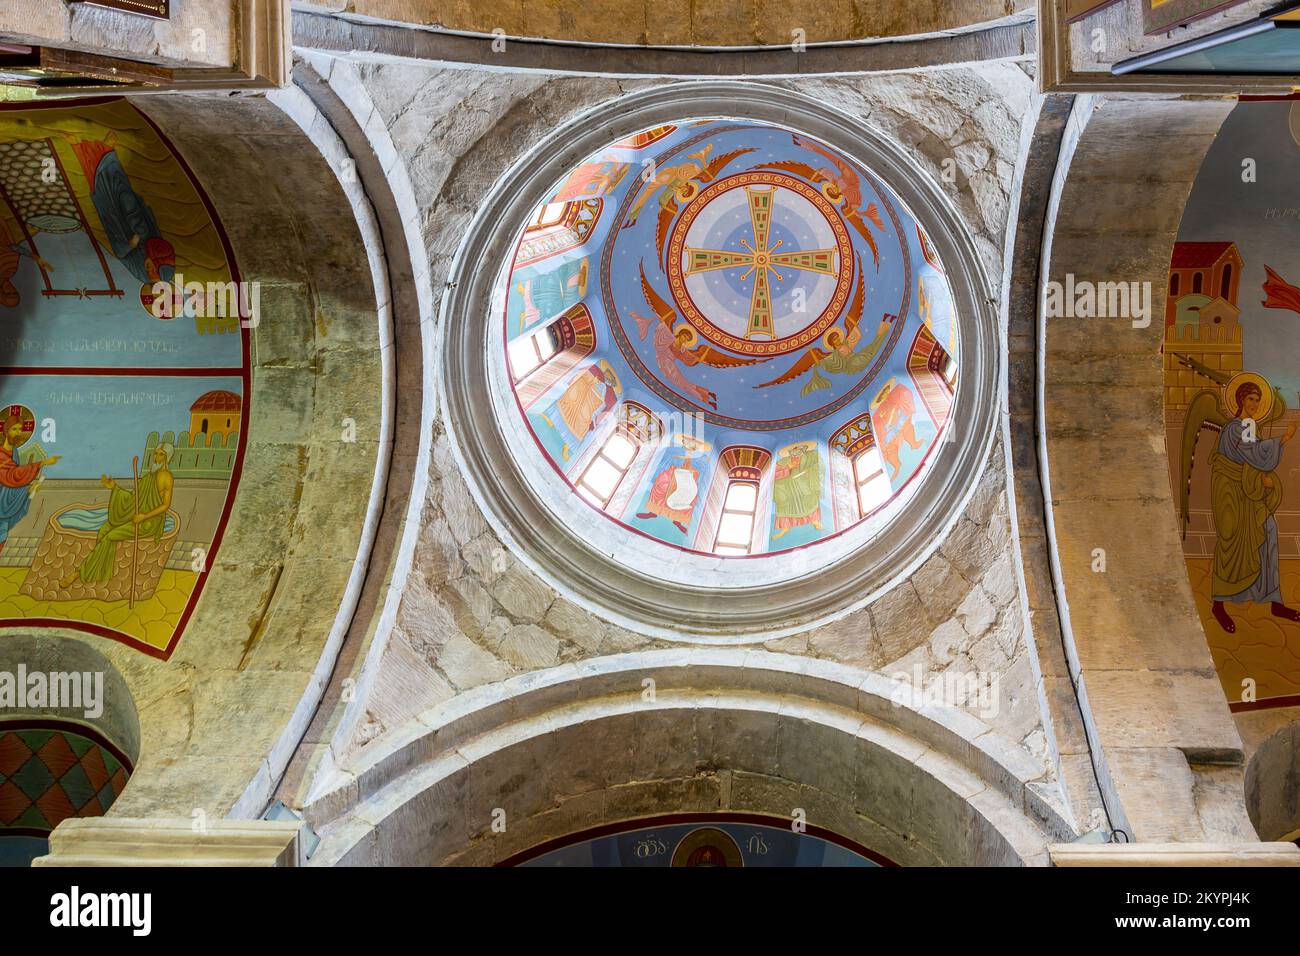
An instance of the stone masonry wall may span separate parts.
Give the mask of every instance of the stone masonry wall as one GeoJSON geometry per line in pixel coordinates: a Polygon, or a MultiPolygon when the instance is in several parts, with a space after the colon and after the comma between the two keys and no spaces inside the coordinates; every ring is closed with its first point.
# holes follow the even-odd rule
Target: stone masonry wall
{"type": "Polygon", "coordinates": [[[666,3],[644,0],[546,0],[524,3],[511,0],[311,0],[311,8],[343,11],[376,18],[439,26],[451,30],[490,34],[499,29],[508,35],[587,42],[686,46],[771,45],[791,44],[799,29],[807,42],[898,36],[957,28],[999,18],[1030,5],[1024,0],[907,0],[887,2],[876,0],[726,0],[708,4],[666,3]]]}

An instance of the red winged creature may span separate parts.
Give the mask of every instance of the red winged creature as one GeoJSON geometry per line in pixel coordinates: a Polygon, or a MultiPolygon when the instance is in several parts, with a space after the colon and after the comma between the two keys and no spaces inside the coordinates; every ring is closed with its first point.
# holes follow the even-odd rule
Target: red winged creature
{"type": "Polygon", "coordinates": [[[884,227],[877,205],[873,202],[863,208],[863,190],[859,173],[843,160],[815,141],[793,134],[794,145],[824,157],[832,165],[818,168],[795,161],[783,161],[764,164],[764,168],[774,168],[793,173],[815,183],[822,184],[822,193],[835,204],[843,203],[844,217],[862,236],[871,250],[875,267],[879,270],[879,250],[864,218],[882,232],[884,227]]]}
{"type": "Polygon", "coordinates": [[[652,341],[658,366],[665,380],[683,393],[716,410],[717,398],[715,393],[703,386],[690,382],[681,368],[702,364],[716,368],[731,368],[756,364],[767,359],[749,359],[728,355],[698,341],[700,335],[687,323],[676,325],[678,318],[676,310],[654,290],[641,265],[641,282],[643,297],[653,314],[649,316],[629,310],[632,317],[636,320],[642,340],[653,330],[654,336],[652,341]]]}

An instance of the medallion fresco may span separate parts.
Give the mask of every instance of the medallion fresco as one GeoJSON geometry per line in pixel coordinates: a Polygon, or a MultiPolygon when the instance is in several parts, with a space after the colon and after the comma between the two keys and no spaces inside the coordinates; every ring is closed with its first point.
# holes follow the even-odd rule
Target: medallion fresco
{"type": "Polygon", "coordinates": [[[522,413],[546,459],[587,502],[627,528],[687,550],[741,557],[807,546],[840,533],[883,507],[921,471],[948,421],[956,386],[957,335],[952,298],[942,267],[923,231],[889,188],[862,165],[819,141],[781,127],[726,120],[684,122],[626,138],[580,162],[533,214],[505,280],[506,358],[522,413]],[[855,443],[838,442],[836,437],[856,421],[855,443]],[[583,204],[581,237],[572,225],[578,204],[583,204]],[[543,247],[560,251],[539,261],[531,251],[543,247]]]}
{"type": "Polygon", "coordinates": [[[1300,422],[1300,341],[1294,332],[1300,319],[1300,247],[1293,241],[1300,188],[1287,173],[1300,159],[1300,113],[1291,101],[1241,103],[1230,114],[1199,172],[1184,215],[1170,265],[1164,340],[1165,412],[1170,470],[1187,568],[1198,610],[1225,694],[1234,710],[1300,704],[1300,450],[1293,440],[1300,422]],[[1244,175],[1248,158],[1259,175],[1244,175]]]}
{"type": "Polygon", "coordinates": [[[124,642],[156,657],[170,656],[193,610],[220,542],[242,465],[248,407],[248,330],[238,308],[184,310],[154,301],[159,289],[197,282],[205,289],[234,290],[238,275],[229,246],[207,198],[179,155],[145,116],[124,100],[98,100],[43,108],[0,108],[0,313],[7,333],[0,337],[0,411],[5,415],[0,453],[0,627],[54,626],[86,631],[124,642]]]}
{"type": "Polygon", "coordinates": [[[690,814],[609,826],[561,840],[522,855],[504,865],[535,867],[691,868],[795,867],[803,868],[895,866],[890,860],[820,829],[799,834],[772,819],[740,814],[690,814]]]}

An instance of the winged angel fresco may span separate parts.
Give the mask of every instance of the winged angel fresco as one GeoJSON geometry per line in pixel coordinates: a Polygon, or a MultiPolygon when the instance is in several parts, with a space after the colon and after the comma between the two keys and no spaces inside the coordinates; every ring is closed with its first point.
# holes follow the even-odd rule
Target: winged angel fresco
{"type": "Polygon", "coordinates": [[[810,347],[786,373],[771,381],[759,384],[755,388],[764,388],[784,384],[811,372],[812,376],[800,391],[802,396],[830,387],[830,382],[820,372],[857,376],[867,369],[887,339],[895,316],[883,315],[873,340],[859,347],[863,334],[860,326],[865,304],[865,282],[859,258],[858,265],[858,281],[853,299],[845,315],[843,329],[836,327],[827,330],[821,338],[825,349],[810,347]]]}
{"type": "Polygon", "coordinates": [[[1218,434],[1215,450],[1210,454],[1212,511],[1216,535],[1211,590],[1213,617],[1226,632],[1235,633],[1236,625],[1223,605],[1227,603],[1270,603],[1273,616],[1300,622],[1300,613],[1282,603],[1277,529],[1274,515],[1282,499],[1282,485],[1277,473],[1283,446],[1295,435],[1296,425],[1292,422],[1280,438],[1264,438],[1267,428],[1287,412],[1282,392],[1256,373],[1244,372],[1232,376],[1208,367],[1189,356],[1174,353],[1179,362],[1220,387],[1202,389],[1193,398],[1187,411],[1180,450],[1179,517],[1184,538],[1190,519],[1190,489],[1197,445],[1202,429],[1218,434]]]}
{"type": "Polygon", "coordinates": [[[698,332],[687,323],[676,325],[678,317],[676,310],[654,290],[647,278],[642,263],[640,273],[643,297],[654,315],[646,316],[632,310],[630,314],[636,320],[642,340],[654,328],[653,344],[659,369],[666,380],[687,395],[694,396],[702,403],[717,410],[717,395],[705,387],[691,382],[685,375],[681,366],[691,367],[701,363],[716,368],[728,368],[752,365],[766,359],[747,359],[729,355],[700,342],[698,332]]]}
{"type": "Polygon", "coordinates": [[[712,182],[724,168],[739,157],[757,151],[753,148],[734,150],[710,159],[714,144],[708,144],[702,150],[688,155],[688,162],[660,168],[652,172],[647,182],[647,187],[637,199],[623,228],[629,228],[635,225],[643,209],[657,193],[659,210],[656,226],[656,242],[658,254],[662,260],[666,240],[672,221],[679,209],[679,204],[689,202],[699,193],[699,184],[712,182]]]}
{"type": "Polygon", "coordinates": [[[831,166],[815,168],[811,165],[795,161],[781,161],[764,164],[764,168],[776,169],[796,174],[821,187],[822,194],[834,204],[843,206],[842,215],[863,238],[871,250],[875,267],[879,271],[879,250],[866,221],[883,231],[884,227],[877,204],[873,202],[863,207],[863,192],[860,174],[842,159],[812,140],[793,133],[793,141],[796,146],[824,157],[831,166]]]}

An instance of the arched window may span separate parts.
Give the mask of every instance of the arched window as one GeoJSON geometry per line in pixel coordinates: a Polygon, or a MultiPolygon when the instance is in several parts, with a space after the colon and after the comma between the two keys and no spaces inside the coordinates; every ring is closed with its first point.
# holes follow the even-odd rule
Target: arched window
{"type": "Polygon", "coordinates": [[[532,231],[549,228],[564,223],[569,204],[561,202],[545,204],[537,208],[526,229],[532,231]]]}
{"type": "Polygon", "coordinates": [[[607,507],[636,458],[641,444],[631,430],[621,426],[614,429],[587,464],[576,482],[577,491],[587,500],[602,510],[607,507]]]}
{"type": "Polygon", "coordinates": [[[1203,272],[1198,271],[1193,274],[1192,291],[1194,294],[1198,294],[1202,292],[1203,280],[1203,272]]]}
{"type": "Polygon", "coordinates": [[[1221,281],[1220,296],[1227,301],[1231,299],[1230,293],[1233,274],[1233,268],[1230,262],[1224,265],[1221,281]]]}
{"type": "Polygon", "coordinates": [[[1178,296],[1180,285],[1180,274],[1176,272],[1172,272],[1170,277],[1169,294],[1171,296],[1178,296]]]}
{"type": "Polygon", "coordinates": [[[769,494],[771,453],[756,446],[730,446],[719,454],[719,466],[711,483],[702,514],[696,541],[697,548],[719,554],[738,555],[757,553],[762,549],[757,544],[763,522],[764,504],[769,494]]]}
{"type": "Polygon", "coordinates": [[[635,444],[637,449],[633,459],[624,472],[624,476],[616,487],[616,493],[609,498],[603,510],[616,518],[622,515],[635,495],[645,473],[662,443],[664,432],[662,421],[645,406],[633,401],[626,401],[620,406],[616,428],[624,432],[625,436],[635,444]]]}
{"type": "Polygon", "coordinates": [[[554,323],[526,335],[510,340],[508,347],[509,364],[514,381],[519,382],[546,363],[558,350],[560,345],[554,323]]]}
{"type": "Polygon", "coordinates": [[[857,453],[852,460],[853,474],[859,517],[864,518],[892,496],[892,488],[884,467],[884,463],[879,450],[873,442],[870,446],[857,453]]]}
{"type": "Polygon", "coordinates": [[[918,331],[908,358],[908,369],[919,394],[936,424],[941,428],[950,415],[957,376],[957,361],[937,342],[927,326],[922,326],[918,331]]]}
{"type": "Polygon", "coordinates": [[[516,385],[516,393],[523,408],[527,409],[539,400],[551,387],[595,350],[596,340],[591,314],[585,305],[579,303],[543,328],[510,341],[507,346],[511,376],[516,385]]]}
{"type": "Polygon", "coordinates": [[[603,200],[599,198],[586,198],[569,202],[546,204],[536,210],[525,229],[515,261],[516,269],[582,246],[590,237],[602,213],[603,200]]]}
{"type": "Polygon", "coordinates": [[[758,507],[758,485],[757,481],[730,479],[727,484],[722,504],[722,509],[717,532],[712,550],[716,553],[727,555],[743,555],[751,552],[758,507]]]}

